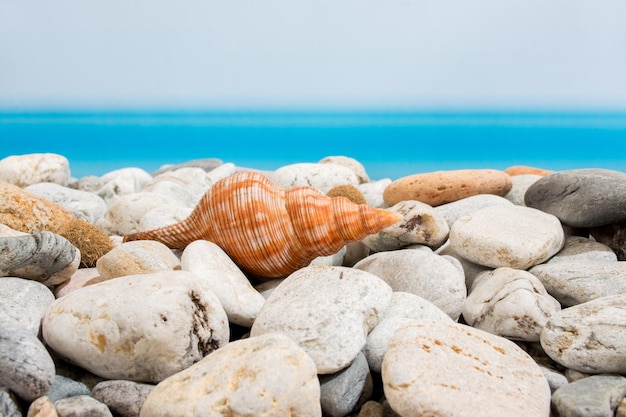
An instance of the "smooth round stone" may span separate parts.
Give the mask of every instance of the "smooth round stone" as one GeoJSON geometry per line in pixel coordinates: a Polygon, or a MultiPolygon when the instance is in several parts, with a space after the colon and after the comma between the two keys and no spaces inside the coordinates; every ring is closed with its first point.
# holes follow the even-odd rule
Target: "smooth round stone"
{"type": "Polygon", "coordinates": [[[199,362],[159,383],[148,396],[141,410],[140,417],[193,416],[310,416],[321,417],[320,396],[320,388],[316,373],[316,367],[310,357],[289,337],[279,334],[266,334],[232,342],[209,355],[199,362]]]}
{"type": "Polygon", "coordinates": [[[270,177],[279,187],[287,189],[298,186],[313,186],[325,194],[334,187],[340,185],[352,185],[356,186],[360,183],[359,179],[352,169],[345,166],[334,163],[297,163],[283,166],[270,174],[270,177]]]}
{"type": "Polygon", "coordinates": [[[365,344],[367,334],[374,328],[390,301],[392,290],[383,280],[372,274],[361,270],[343,267],[309,266],[294,272],[277,286],[266,301],[251,329],[252,337],[275,332],[284,334],[295,340],[315,362],[318,374],[328,374],[337,372],[346,367],[354,360],[365,344]]]}
{"type": "Polygon", "coordinates": [[[103,378],[153,382],[157,382],[189,366],[228,342],[229,336],[228,322],[223,308],[207,283],[190,272],[182,271],[170,271],[157,273],[127,276],[106,281],[82,288],[56,300],[49,308],[42,321],[42,333],[47,344],[55,351],[69,361],[103,378]]]}
{"type": "Polygon", "coordinates": [[[491,194],[479,194],[441,205],[434,208],[435,212],[442,216],[450,228],[455,223],[458,218],[471,214],[480,209],[491,206],[498,205],[505,205],[507,206],[512,204],[510,201],[500,196],[491,194]]]}
{"type": "Polygon", "coordinates": [[[129,275],[144,274],[180,269],[181,265],[180,261],[176,255],[163,243],[155,241],[143,240],[127,242],[115,247],[106,254],[99,258],[96,263],[96,267],[101,277],[105,280],[116,278],[129,275]]]}
{"type": "Polygon", "coordinates": [[[468,325],[509,339],[532,342],[539,341],[541,332],[549,317],[560,311],[561,307],[558,301],[548,294],[546,290],[539,280],[529,272],[505,267],[501,267],[491,271],[484,272],[478,275],[471,288],[463,306],[463,317],[468,325]]]}
{"type": "Polygon", "coordinates": [[[541,334],[541,345],[545,351],[553,360],[567,368],[590,373],[613,373],[622,374],[626,373],[626,294],[619,294],[600,298],[562,310],[549,319],[541,334]]]}
{"type": "Polygon", "coordinates": [[[46,199],[63,207],[70,211],[78,218],[93,224],[104,215],[107,209],[107,204],[103,199],[94,193],[70,188],[54,183],[37,183],[24,188],[24,190],[46,199]]]}
{"type": "Polygon", "coordinates": [[[618,293],[626,293],[626,261],[606,261],[572,260],[561,262],[553,262],[535,266],[528,271],[539,279],[550,294],[554,297],[565,307],[577,305],[594,299],[618,293]]]}
{"type": "Polygon", "coordinates": [[[44,231],[56,232],[66,224],[76,220],[76,216],[70,211],[57,204],[51,202],[45,199],[26,192],[16,186],[4,182],[0,182],[0,224],[3,224],[15,230],[28,233],[35,233],[40,231],[44,231]]]}
{"type": "Polygon", "coordinates": [[[449,232],[449,228],[444,218],[429,205],[416,201],[411,200],[407,201],[403,201],[389,208],[388,210],[403,215],[403,220],[382,230],[378,233],[370,235],[361,241],[372,250],[378,252],[400,249],[413,244],[421,244],[435,248],[440,246],[446,241],[449,232]]]}
{"type": "Polygon", "coordinates": [[[27,401],[31,401],[41,396],[49,389],[53,382],[55,374],[55,368],[52,358],[44,346],[33,332],[22,324],[4,313],[0,313],[0,387],[5,386],[22,399],[27,401]]]}
{"type": "Polygon", "coordinates": [[[18,401],[6,387],[0,387],[0,416],[7,417],[21,417],[23,416],[20,405],[18,401]]]}
{"type": "Polygon", "coordinates": [[[157,170],[150,174],[154,177],[167,172],[175,171],[179,170],[183,168],[199,168],[206,172],[212,171],[214,169],[222,165],[223,161],[219,159],[215,158],[201,158],[188,161],[182,163],[165,165],[161,167],[157,170]]]}
{"type": "Polygon", "coordinates": [[[55,299],[55,297],[48,287],[38,282],[30,280],[12,277],[6,277],[0,279],[0,308],[0,313],[3,313],[14,319],[21,324],[35,336],[39,334],[41,320],[47,308],[55,299]]]}
{"type": "Polygon", "coordinates": [[[100,178],[104,184],[98,191],[98,195],[104,199],[109,205],[121,196],[136,193],[142,191],[145,186],[152,180],[152,176],[141,168],[129,167],[108,172],[100,178]]]}
{"type": "Polygon", "coordinates": [[[390,304],[383,314],[379,322],[373,330],[368,334],[365,347],[362,349],[371,370],[380,373],[383,358],[392,337],[397,329],[416,320],[423,320],[434,319],[452,321],[449,316],[430,302],[416,295],[405,292],[393,292],[390,304]]]}
{"type": "Polygon", "coordinates": [[[540,175],[526,174],[524,175],[516,175],[511,177],[512,183],[512,187],[510,191],[504,196],[505,199],[511,202],[516,205],[522,206],[526,206],[524,199],[527,189],[538,180],[543,177],[540,175]]]}
{"type": "Polygon", "coordinates": [[[104,183],[100,177],[92,175],[87,175],[75,180],[68,185],[70,188],[78,190],[90,192],[95,194],[104,184],[104,183]]]}
{"type": "Polygon", "coordinates": [[[39,281],[48,286],[57,285],[68,280],[78,268],[80,263],[80,252],[65,238],[55,233],[45,231],[27,235],[8,237],[0,237],[0,277],[11,276],[39,281]]]}
{"type": "Polygon", "coordinates": [[[608,225],[590,229],[591,236],[596,240],[608,246],[616,255],[618,260],[622,261],[626,261],[626,222],[616,224],[608,225]]]}
{"type": "Polygon", "coordinates": [[[353,158],[345,156],[327,156],[319,161],[320,164],[329,163],[341,165],[346,167],[350,169],[354,172],[358,179],[360,184],[367,183],[370,181],[369,177],[364,167],[360,162],[353,158]]]}
{"type": "Polygon", "coordinates": [[[384,202],[383,195],[384,191],[388,185],[392,183],[392,179],[387,178],[383,179],[366,183],[359,184],[357,188],[362,194],[366,200],[367,204],[373,207],[380,208],[387,207],[384,202]]]}
{"type": "Polygon", "coordinates": [[[373,384],[368,363],[363,354],[360,352],[350,366],[335,374],[320,376],[320,401],[323,412],[327,415],[333,417],[344,417],[357,408],[363,400],[369,398],[372,394],[373,388],[373,384]]]}
{"type": "Polygon", "coordinates": [[[626,173],[605,169],[592,168],[588,169],[580,169],[557,172],[546,176],[534,183],[527,191],[525,197],[526,205],[554,215],[567,225],[574,227],[583,228],[601,226],[626,221],[626,173]]]}
{"type": "Polygon", "coordinates": [[[455,321],[459,318],[466,295],[465,279],[463,273],[449,260],[430,251],[411,249],[404,249],[396,251],[375,253],[358,262],[353,268],[366,271],[379,277],[385,282],[396,292],[408,292],[426,299],[447,314],[455,321]]]}
{"type": "Polygon", "coordinates": [[[198,240],[188,245],[184,250],[181,257],[181,264],[182,270],[192,272],[207,282],[220,301],[227,315],[230,322],[247,327],[251,327],[259,312],[263,306],[265,299],[251,284],[244,274],[220,247],[213,243],[205,240],[198,240]]]}
{"type": "Polygon", "coordinates": [[[382,376],[385,395],[394,411],[403,417],[438,416],[469,416],[496,417],[521,416],[548,417],[550,413],[550,388],[541,370],[531,357],[511,341],[471,327],[448,321],[435,320],[415,322],[399,329],[393,337],[383,360],[382,376]]]}
{"type": "Polygon", "coordinates": [[[8,156],[0,161],[0,181],[4,181],[15,185],[19,187],[25,187],[32,184],[43,182],[47,182],[56,183],[64,186],[68,184],[70,179],[70,172],[69,161],[64,156],[51,153],[34,153],[32,154],[8,156]]]}
{"type": "Polygon", "coordinates": [[[150,384],[139,383],[131,381],[121,380],[108,380],[98,383],[92,390],[92,394],[94,398],[108,406],[108,407],[115,415],[123,417],[135,417],[139,416],[141,408],[146,399],[155,386],[150,384]]]}
{"type": "Polygon", "coordinates": [[[463,270],[465,276],[465,280],[466,288],[470,288],[477,275],[482,272],[493,269],[482,265],[480,265],[470,261],[458,254],[450,244],[449,239],[444,245],[436,250],[435,253],[442,256],[446,257],[446,259],[454,258],[460,263],[463,270]]]}
{"type": "Polygon", "coordinates": [[[176,223],[184,219],[191,213],[192,209],[181,204],[173,198],[158,193],[142,192],[122,196],[110,205],[104,216],[95,224],[109,235],[119,235],[121,236],[145,230],[150,230],[150,226],[161,227],[176,223]]]}
{"type": "Polygon", "coordinates": [[[38,398],[30,404],[27,415],[27,417],[59,417],[59,415],[54,404],[52,400],[46,396],[43,396],[38,398]]]}
{"type": "Polygon", "coordinates": [[[510,190],[512,185],[510,176],[502,171],[490,169],[472,169],[468,170],[461,170],[441,171],[410,175],[393,181],[385,190],[383,195],[386,205],[392,206],[403,200],[417,200],[435,207],[444,204],[478,194],[494,194],[500,196],[506,195],[510,190]]]}
{"type": "Polygon", "coordinates": [[[450,244],[457,253],[472,262],[493,268],[502,267],[509,267],[524,270],[543,262],[558,252],[563,246],[565,240],[563,229],[558,219],[554,216],[531,208],[512,205],[508,206],[492,206],[481,209],[470,215],[459,218],[454,224],[450,231],[450,244]]]}
{"type": "Polygon", "coordinates": [[[112,413],[105,404],[88,395],[82,395],[63,399],[54,402],[54,404],[60,417],[107,417],[113,417],[112,413]]]}
{"type": "Polygon", "coordinates": [[[541,177],[553,173],[554,171],[536,167],[517,165],[519,166],[512,166],[505,169],[504,171],[511,176],[535,175],[541,177]]]}
{"type": "Polygon", "coordinates": [[[71,276],[69,280],[59,285],[54,288],[54,294],[57,299],[71,292],[83,287],[104,281],[104,280],[100,275],[96,267],[91,268],[80,268],[71,276]]]}
{"type": "Polygon", "coordinates": [[[168,171],[155,177],[144,187],[143,191],[161,193],[177,199],[184,205],[194,207],[211,186],[212,184],[207,172],[200,168],[187,167],[178,169],[174,171],[168,171]]]}
{"type": "Polygon", "coordinates": [[[52,402],[65,398],[82,395],[91,395],[90,389],[83,383],[71,379],[61,375],[56,375],[53,383],[50,389],[45,394],[52,402]]]}
{"type": "Polygon", "coordinates": [[[542,366],[540,367],[550,387],[551,392],[554,393],[556,390],[569,383],[568,379],[563,374],[556,371],[552,369],[542,366]]]}
{"type": "Polygon", "coordinates": [[[613,417],[619,404],[626,395],[626,378],[616,375],[595,375],[573,382],[562,387],[555,392],[552,399],[554,407],[561,417],[587,417],[591,416],[604,417],[613,417]]]}
{"type": "Polygon", "coordinates": [[[563,261],[568,262],[580,260],[595,261],[601,261],[610,262],[617,261],[617,256],[608,246],[589,238],[578,236],[568,236],[565,240],[565,245],[556,255],[549,259],[546,263],[550,263],[563,261]]]}

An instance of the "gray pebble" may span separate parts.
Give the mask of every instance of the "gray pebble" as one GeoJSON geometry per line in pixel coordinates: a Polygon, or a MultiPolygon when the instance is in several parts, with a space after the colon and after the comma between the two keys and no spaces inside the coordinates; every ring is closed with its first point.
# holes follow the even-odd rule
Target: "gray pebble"
{"type": "Polygon", "coordinates": [[[53,403],[61,399],[82,395],[90,395],[91,393],[88,387],[84,384],[61,375],[56,375],[53,383],[51,387],[45,395],[49,397],[53,403]]]}
{"type": "Polygon", "coordinates": [[[332,417],[344,417],[361,405],[363,401],[371,396],[373,388],[371,376],[367,361],[362,352],[355,359],[350,366],[335,374],[320,376],[320,388],[321,392],[320,399],[322,410],[328,415],[332,417]]]}
{"type": "Polygon", "coordinates": [[[613,417],[616,409],[620,402],[626,395],[626,378],[615,375],[594,375],[571,383],[562,387],[555,392],[552,397],[552,404],[561,417],[613,417]]]}
{"type": "Polygon", "coordinates": [[[202,168],[204,171],[209,172],[223,164],[222,160],[215,158],[203,158],[199,159],[192,160],[177,164],[173,164],[165,165],[150,174],[154,177],[161,174],[169,171],[173,171],[182,168],[191,167],[195,167],[202,168]]]}
{"type": "Polygon", "coordinates": [[[105,404],[87,395],[81,395],[59,400],[54,403],[59,417],[113,417],[111,412],[105,404]]]}
{"type": "Polygon", "coordinates": [[[122,417],[134,417],[139,416],[141,408],[147,397],[154,387],[154,385],[134,382],[125,380],[107,380],[96,385],[92,390],[93,397],[107,405],[112,412],[122,417]]]}
{"type": "Polygon", "coordinates": [[[103,199],[94,193],[86,191],[69,188],[55,183],[40,183],[27,186],[24,190],[55,203],[69,210],[75,214],[77,218],[81,219],[93,224],[104,215],[107,209],[107,204],[103,199]]]}
{"type": "Polygon", "coordinates": [[[18,401],[12,393],[5,387],[0,387],[0,416],[5,417],[22,417],[22,412],[18,401]]]}
{"type": "Polygon", "coordinates": [[[0,278],[0,298],[2,302],[0,305],[0,312],[4,313],[26,326],[35,336],[39,334],[41,320],[47,308],[56,299],[48,287],[38,282],[26,279],[10,277],[0,278]]]}

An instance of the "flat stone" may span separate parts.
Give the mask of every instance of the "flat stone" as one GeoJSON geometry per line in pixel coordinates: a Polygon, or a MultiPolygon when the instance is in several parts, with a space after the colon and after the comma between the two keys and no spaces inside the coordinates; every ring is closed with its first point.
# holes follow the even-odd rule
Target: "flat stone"
{"type": "Polygon", "coordinates": [[[188,245],[184,250],[181,257],[181,264],[182,270],[192,272],[207,282],[220,301],[227,315],[230,322],[247,327],[251,327],[265,301],[264,297],[253,287],[248,279],[244,274],[220,247],[213,243],[205,240],[198,240],[188,245]]]}
{"type": "Polygon", "coordinates": [[[404,249],[390,252],[381,252],[371,255],[355,264],[353,268],[366,271],[379,277],[383,280],[396,292],[406,292],[414,294],[427,300],[447,314],[455,321],[459,318],[466,295],[465,279],[463,273],[449,260],[430,251],[411,249],[404,249]]]}
{"type": "Polygon", "coordinates": [[[52,358],[37,336],[32,334],[32,330],[5,314],[1,312],[0,317],[0,386],[5,386],[22,399],[27,401],[31,401],[41,396],[49,389],[53,382],[55,374],[55,368],[52,358]]]}
{"type": "Polygon", "coordinates": [[[2,302],[0,305],[0,313],[4,313],[19,322],[35,336],[39,335],[41,320],[47,308],[55,299],[53,294],[48,287],[38,282],[21,278],[5,277],[0,280],[0,299],[2,302]]]}
{"type": "Polygon", "coordinates": [[[299,186],[311,186],[325,193],[334,187],[340,185],[358,185],[360,181],[357,175],[351,168],[335,163],[297,163],[295,164],[285,165],[269,174],[269,178],[280,187],[287,189],[299,186]]]}
{"type": "Polygon", "coordinates": [[[11,276],[39,281],[48,286],[57,285],[68,280],[78,268],[80,263],[80,252],[65,238],[55,233],[45,231],[27,235],[7,237],[0,237],[0,277],[11,276]]]}
{"type": "Polygon", "coordinates": [[[320,376],[320,401],[324,414],[333,417],[344,417],[354,410],[359,407],[361,403],[372,395],[373,385],[368,363],[363,354],[359,353],[351,365],[335,374],[320,376]]]}
{"type": "Polygon", "coordinates": [[[6,387],[0,387],[0,416],[7,417],[21,417],[23,416],[20,405],[17,399],[6,387]]]}
{"type": "Polygon", "coordinates": [[[309,266],[294,272],[275,288],[266,301],[251,329],[251,337],[276,332],[285,334],[295,340],[315,362],[318,374],[329,374],[337,372],[346,367],[355,359],[365,344],[367,335],[376,325],[391,299],[392,289],[380,278],[370,273],[356,269],[343,267],[309,266]]]}
{"type": "Polygon", "coordinates": [[[421,202],[412,200],[400,202],[387,210],[398,213],[403,216],[403,220],[382,230],[378,233],[370,235],[362,239],[362,243],[374,251],[379,252],[400,249],[415,244],[422,244],[434,248],[441,246],[446,241],[449,232],[449,228],[443,216],[438,213],[430,206],[421,202]]]}
{"type": "Polygon", "coordinates": [[[383,358],[392,337],[397,329],[416,320],[422,320],[435,319],[453,321],[448,315],[430,302],[423,298],[411,293],[394,291],[389,306],[385,311],[376,327],[368,334],[365,347],[362,349],[371,370],[380,373],[383,358]]]}
{"type": "Polygon", "coordinates": [[[70,179],[70,172],[69,161],[62,155],[51,153],[32,153],[23,155],[14,155],[3,158],[0,162],[0,181],[5,181],[20,187],[25,187],[32,184],[43,182],[47,182],[56,183],[64,186],[67,185],[70,179]]]}
{"type": "Polygon", "coordinates": [[[531,342],[539,341],[541,332],[549,317],[560,311],[561,307],[558,301],[548,294],[541,282],[533,275],[526,271],[504,267],[481,273],[475,280],[463,305],[463,317],[468,325],[509,339],[531,342]]]}
{"type": "Polygon", "coordinates": [[[57,204],[69,210],[78,218],[93,224],[103,216],[107,209],[107,204],[103,199],[94,193],[70,188],[59,184],[47,182],[34,184],[24,188],[24,190],[57,204]]]}
{"type": "Polygon", "coordinates": [[[383,195],[386,205],[392,206],[403,200],[416,200],[430,205],[434,207],[471,196],[481,194],[492,194],[503,196],[507,194],[512,186],[511,179],[509,175],[502,171],[490,169],[470,169],[468,170],[461,170],[441,171],[410,175],[393,181],[385,190],[383,195]]]}
{"type": "Polygon", "coordinates": [[[580,228],[595,227],[626,221],[626,173],[617,171],[596,168],[561,171],[545,176],[533,184],[527,191],[525,197],[526,205],[554,215],[567,225],[580,228]]]}
{"type": "Polygon", "coordinates": [[[565,245],[556,255],[549,259],[546,263],[560,262],[561,261],[570,262],[579,260],[594,261],[603,261],[610,262],[617,261],[617,256],[608,246],[593,239],[580,236],[568,236],[565,240],[565,245]]]}
{"type": "Polygon", "coordinates": [[[383,359],[382,374],[384,393],[394,411],[403,417],[418,417],[426,415],[441,416],[477,416],[488,417],[525,416],[548,417],[550,413],[550,389],[542,372],[530,356],[511,341],[465,325],[447,321],[432,320],[415,322],[397,330],[383,359]]]}
{"type": "Polygon", "coordinates": [[[561,417],[613,417],[620,402],[626,395],[626,378],[615,375],[595,375],[573,382],[562,387],[555,392],[552,398],[553,405],[561,417]]]}
{"type": "Polygon", "coordinates": [[[108,406],[108,407],[115,415],[123,417],[135,417],[139,416],[141,408],[146,399],[155,386],[154,385],[122,380],[108,380],[98,383],[92,390],[92,394],[94,398],[108,406]]]}
{"type": "Polygon", "coordinates": [[[54,404],[57,410],[59,417],[114,417],[106,405],[88,395],[82,395],[63,399],[56,401],[54,404]]]}
{"type": "Polygon", "coordinates": [[[115,247],[106,254],[100,257],[96,263],[97,270],[102,278],[106,280],[128,275],[143,274],[165,271],[176,270],[181,268],[180,260],[165,244],[155,241],[143,240],[127,242],[115,247]]]}
{"type": "Polygon", "coordinates": [[[232,342],[208,355],[199,362],[159,383],[151,392],[144,403],[140,413],[140,417],[193,416],[197,415],[268,416],[278,416],[321,417],[320,388],[315,365],[309,356],[289,337],[279,334],[267,334],[232,342]]]}
{"type": "Polygon", "coordinates": [[[572,260],[565,262],[553,262],[534,266],[528,271],[539,279],[550,294],[554,297],[565,307],[576,305],[598,298],[618,293],[626,293],[626,261],[604,261],[572,260]]]}
{"type": "Polygon", "coordinates": [[[554,216],[531,208],[511,205],[509,206],[492,206],[481,209],[470,215],[459,218],[454,224],[450,231],[450,244],[457,253],[472,262],[493,268],[502,267],[509,267],[524,270],[543,262],[553,256],[564,246],[564,232],[559,220],[554,216]]]}
{"type": "Polygon", "coordinates": [[[56,352],[69,361],[99,376],[109,379],[124,379],[147,382],[157,382],[189,366],[228,342],[229,330],[226,314],[207,282],[187,271],[169,271],[157,273],[125,276],[84,287],[56,300],[48,309],[42,323],[42,333],[47,344],[56,352]]]}
{"type": "Polygon", "coordinates": [[[491,194],[480,194],[461,199],[435,207],[434,210],[443,217],[450,228],[451,228],[458,218],[469,215],[483,208],[498,205],[502,205],[509,206],[513,203],[503,197],[491,194]]]}
{"type": "Polygon", "coordinates": [[[603,373],[613,373],[622,374],[626,373],[626,294],[619,294],[600,298],[562,310],[549,319],[541,334],[541,345],[547,354],[556,362],[567,368],[594,374],[603,373]]]}

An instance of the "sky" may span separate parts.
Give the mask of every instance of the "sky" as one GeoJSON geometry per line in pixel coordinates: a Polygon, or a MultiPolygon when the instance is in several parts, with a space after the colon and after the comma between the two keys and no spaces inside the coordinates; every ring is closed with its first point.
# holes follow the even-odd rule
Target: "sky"
{"type": "Polygon", "coordinates": [[[80,0],[36,1],[0,0],[0,109],[114,108],[219,109],[248,108],[407,108],[411,109],[492,108],[626,109],[626,2],[622,0],[436,0],[346,0],[342,1],[234,0],[225,1],[203,0],[111,0],[96,2],[80,0]]]}

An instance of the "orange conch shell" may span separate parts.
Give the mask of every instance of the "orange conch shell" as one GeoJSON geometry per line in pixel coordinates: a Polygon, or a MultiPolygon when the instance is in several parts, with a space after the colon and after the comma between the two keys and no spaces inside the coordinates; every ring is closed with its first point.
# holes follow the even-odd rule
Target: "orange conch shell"
{"type": "Polygon", "coordinates": [[[286,190],[279,187],[262,174],[254,172],[238,172],[219,181],[206,193],[188,218],[178,223],[158,229],[126,235],[123,241],[140,240],[157,240],[172,248],[183,248],[193,241],[202,239],[212,241],[221,247],[241,269],[259,278],[284,277],[308,264],[316,257],[334,254],[347,244],[364,238],[402,220],[401,215],[384,209],[373,208],[364,204],[358,205],[343,197],[329,197],[312,187],[301,186],[286,190]]]}

